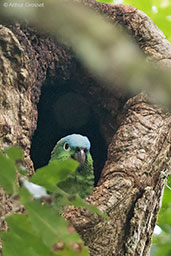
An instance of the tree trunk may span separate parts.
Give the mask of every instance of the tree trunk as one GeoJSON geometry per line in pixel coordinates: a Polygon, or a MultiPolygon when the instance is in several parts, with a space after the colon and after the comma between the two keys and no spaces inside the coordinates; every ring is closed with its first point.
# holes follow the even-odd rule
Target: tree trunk
{"type": "Polygon", "coordinates": [[[70,220],[81,235],[90,249],[91,255],[148,255],[152,236],[161,200],[163,186],[165,182],[166,175],[165,171],[168,170],[168,158],[170,158],[170,147],[169,143],[171,134],[170,130],[171,118],[166,116],[158,109],[153,107],[142,94],[130,100],[125,104],[123,112],[124,118],[119,128],[113,137],[108,149],[108,157],[98,185],[95,189],[93,194],[89,199],[90,202],[96,205],[110,216],[110,220],[99,220],[98,218],[90,217],[89,213],[83,210],[78,211],[72,207],[65,215],[70,220]]]}
{"type": "MultiPolygon", "coordinates": [[[[128,95],[123,97],[121,88],[120,97],[116,96],[115,89],[111,92],[92,77],[79,62],[74,55],[72,50],[45,35],[40,35],[35,28],[17,23],[4,25],[0,29],[0,59],[1,63],[0,76],[1,81],[0,100],[0,146],[2,147],[6,144],[16,144],[22,147],[25,153],[25,164],[29,171],[28,175],[32,174],[34,170],[33,165],[38,168],[48,163],[51,151],[58,140],[65,135],[74,132],[87,135],[91,140],[96,180],[97,185],[93,193],[87,200],[109,215],[110,219],[102,219],[89,213],[85,210],[70,207],[64,215],[74,226],[80,234],[88,247],[92,256],[149,255],[151,240],[158,212],[160,207],[163,188],[167,177],[170,158],[171,124],[171,116],[163,112],[159,107],[152,105],[145,93],[141,93],[132,98],[128,99],[128,95]],[[75,106],[73,106],[71,120],[70,98],[75,98],[75,106]],[[61,105],[63,110],[61,119],[58,109],[61,105]],[[84,117],[80,118],[82,110],[84,117]],[[80,123],[76,122],[78,115],[80,123]],[[65,124],[62,120],[65,115],[65,124]]],[[[158,63],[170,68],[171,64],[170,60],[171,50],[170,45],[162,33],[146,15],[133,7],[121,5],[110,5],[99,3],[93,0],[73,0],[76,2],[80,2],[102,14],[106,15],[111,22],[120,24],[126,28],[150,61],[154,60],[158,63]]],[[[1,199],[1,229],[6,229],[4,218],[12,212],[17,212],[22,209],[16,207],[11,198],[6,196],[1,189],[0,195],[1,199]]]]}

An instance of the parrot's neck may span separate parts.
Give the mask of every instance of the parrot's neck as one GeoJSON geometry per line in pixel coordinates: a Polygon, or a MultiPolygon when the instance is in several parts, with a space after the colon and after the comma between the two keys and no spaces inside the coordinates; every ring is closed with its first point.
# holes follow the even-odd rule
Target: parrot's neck
{"type": "Polygon", "coordinates": [[[91,194],[93,190],[94,184],[94,178],[93,165],[93,161],[91,156],[90,153],[87,157],[87,162],[86,160],[84,164],[80,164],[76,171],[76,176],[75,176],[77,185],[78,184],[80,184],[81,188],[80,196],[83,198],[84,198],[91,194]]]}
{"type": "Polygon", "coordinates": [[[72,194],[79,194],[81,198],[85,199],[85,198],[91,194],[92,194],[94,186],[94,177],[93,166],[93,162],[92,158],[90,154],[88,154],[87,157],[87,159],[84,164],[80,164],[77,168],[74,174],[74,176],[68,176],[68,178],[66,180],[59,183],[58,182],[58,186],[66,192],[72,194]]]}

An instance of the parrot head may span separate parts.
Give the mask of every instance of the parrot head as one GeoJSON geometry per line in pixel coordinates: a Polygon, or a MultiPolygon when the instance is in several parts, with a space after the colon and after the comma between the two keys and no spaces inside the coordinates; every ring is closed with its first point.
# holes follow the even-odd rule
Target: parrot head
{"type": "Polygon", "coordinates": [[[61,160],[66,160],[69,158],[71,158],[77,161],[81,164],[83,164],[85,163],[87,159],[87,155],[89,154],[90,150],[90,142],[86,136],[84,136],[77,134],[71,134],[73,135],[69,135],[59,140],[53,150],[51,156],[51,160],[56,160],[54,159],[61,160]]]}

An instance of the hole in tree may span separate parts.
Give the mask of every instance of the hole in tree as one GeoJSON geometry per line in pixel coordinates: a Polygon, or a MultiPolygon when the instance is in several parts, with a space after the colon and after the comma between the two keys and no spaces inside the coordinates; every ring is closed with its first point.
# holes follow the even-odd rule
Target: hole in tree
{"type": "Polygon", "coordinates": [[[91,153],[94,162],[95,184],[96,185],[98,181],[106,159],[107,149],[106,143],[100,131],[99,121],[87,94],[77,85],[74,90],[74,83],[70,82],[66,82],[62,81],[57,83],[51,82],[47,80],[42,87],[40,100],[38,104],[38,121],[37,128],[32,139],[31,153],[31,157],[34,164],[35,170],[45,165],[47,165],[50,158],[51,152],[56,144],[58,140],[67,135],[75,133],[83,135],[88,137],[91,143],[91,153]]]}

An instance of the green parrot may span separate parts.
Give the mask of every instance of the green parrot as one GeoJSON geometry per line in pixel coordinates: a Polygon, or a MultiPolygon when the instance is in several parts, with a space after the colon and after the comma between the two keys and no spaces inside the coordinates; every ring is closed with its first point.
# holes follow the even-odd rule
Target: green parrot
{"type": "Polygon", "coordinates": [[[84,136],[77,134],[73,134],[65,137],[59,140],[53,150],[51,154],[51,158],[50,161],[53,160],[62,160],[64,161],[70,158],[71,158],[79,162],[79,165],[76,170],[74,174],[74,176],[69,176],[66,180],[59,183],[58,182],[58,187],[62,189],[69,194],[79,194],[79,196],[83,199],[84,199],[92,193],[94,185],[94,181],[93,162],[90,152],[90,142],[86,136],[84,136]]]}

